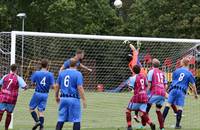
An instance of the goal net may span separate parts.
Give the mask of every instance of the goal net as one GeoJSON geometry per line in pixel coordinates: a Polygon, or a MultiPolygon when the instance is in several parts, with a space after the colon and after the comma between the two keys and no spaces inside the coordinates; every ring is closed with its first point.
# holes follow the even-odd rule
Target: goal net
{"type": "MultiPolygon", "coordinates": [[[[83,117],[83,127],[87,127],[94,128],[94,127],[101,128],[126,127],[125,120],[124,111],[128,102],[132,95],[129,91],[125,82],[131,74],[131,73],[128,67],[128,54],[131,54],[128,42],[123,42],[128,40],[131,43],[137,48],[137,41],[142,43],[139,55],[140,62],[147,72],[151,67],[151,62],[152,58],[158,58],[161,62],[162,66],[161,66],[169,82],[171,81],[173,71],[180,66],[180,60],[182,57],[189,56],[191,60],[190,65],[190,69],[198,81],[199,76],[199,50],[198,46],[200,40],[186,39],[151,38],[131,37],[109,36],[84,35],[49,33],[27,32],[12,32],[11,35],[0,34],[0,53],[1,57],[0,64],[1,64],[0,71],[1,75],[8,71],[8,65],[11,63],[17,63],[20,67],[20,73],[29,84],[30,80],[30,77],[33,72],[39,68],[38,64],[40,60],[45,58],[49,60],[49,68],[54,74],[56,78],[60,68],[66,59],[68,59],[74,56],[77,49],[81,49],[85,51],[85,57],[81,63],[92,69],[92,72],[80,69],[84,76],[84,86],[87,92],[89,109],[86,112],[83,117]],[[102,91],[104,92],[97,92],[102,91]]],[[[196,110],[200,109],[200,105],[196,106],[192,98],[190,96],[187,100],[187,105],[184,110],[185,117],[183,119],[185,129],[186,128],[196,128],[200,127],[190,123],[192,118],[198,122],[200,115],[194,113],[196,112],[190,110],[194,105],[196,110]],[[194,118],[193,116],[197,117],[199,118],[194,118]]],[[[175,119],[173,116],[169,116],[166,122],[166,126],[169,127],[173,123],[175,119]]],[[[154,122],[157,122],[153,109],[151,112],[151,116],[154,122]]]]}

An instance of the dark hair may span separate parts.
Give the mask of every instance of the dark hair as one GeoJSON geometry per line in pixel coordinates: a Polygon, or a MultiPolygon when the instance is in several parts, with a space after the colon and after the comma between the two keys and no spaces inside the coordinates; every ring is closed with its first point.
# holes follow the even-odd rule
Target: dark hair
{"type": "Polygon", "coordinates": [[[141,70],[141,67],[138,65],[134,65],[133,67],[133,71],[135,74],[139,74],[141,70]]]}
{"type": "Polygon", "coordinates": [[[76,52],[76,54],[80,54],[84,53],[84,51],[80,49],[77,49],[76,52]]]}
{"type": "Polygon", "coordinates": [[[48,60],[46,59],[42,59],[41,62],[41,67],[43,68],[47,68],[48,64],[48,60]]]}
{"type": "Polygon", "coordinates": [[[11,71],[13,72],[17,70],[17,65],[16,64],[12,64],[10,67],[11,71]]]}
{"type": "Polygon", "coordinates": [[[70,67],[75,67],[78,61],[74,58],[71,58],[70,61],[70,67]]]}

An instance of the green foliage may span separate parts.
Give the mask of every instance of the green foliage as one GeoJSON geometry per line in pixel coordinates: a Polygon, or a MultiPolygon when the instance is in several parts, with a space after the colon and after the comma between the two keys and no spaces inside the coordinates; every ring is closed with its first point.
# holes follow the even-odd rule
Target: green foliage
{"type": "Polygon", "coordinates": [[[175,1],[169,0],[156,0],[152,1],[148,0],[136,0],[136,2],[130,7],[128,15],[129,19],[128,20],[128,27],[130,34],[134,34],[138,36],[144,36],[169,37],[196,38],[200,38],[200,36],[198,36],[199,31],[199,20],[200,10],[199,5],[200,7],[200,1],[196,0],[189,1],[187,0],[179,0],[175,1]]]}
{"type": "Polygon", "coordinates": [[[21,21],[16,16],[17,13],[22,12],[26,12],[28,17],[26,20],[25,30],[32,31],[54,32],[73,33],[93,34],[110,35],[119,35],[142,36],[165,37],[195,38],[200,38],[199,34],[200,32],[200,0],[175,0],[177,1],[171,0],[123,0],[123,8],[118,10],[113,8],[110,4],[108,0],[43,0],[32,0],[28,1],[20,0],[11,1],[7,0],[2,0],[0,3],[0,30],[2,31],[21,30],[21,21]]]}

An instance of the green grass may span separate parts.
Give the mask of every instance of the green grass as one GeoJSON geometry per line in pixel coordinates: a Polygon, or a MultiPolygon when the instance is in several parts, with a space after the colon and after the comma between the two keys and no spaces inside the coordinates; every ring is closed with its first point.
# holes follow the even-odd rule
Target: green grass
{"type": "MultiPolygon", "coordinates": [[[[111,93],[86,93],[88,106],[87,109],[83,110],[83,119],[82,126],[83,130],[117,130],[118,128],[121,130],[125,130],[126,123],[125,118],[124,112],[128,102],[131,97],[131,93],[119,93],[115,94],[111,93]]],[[[29,90],[24,92],[20,92],[17,105],[15,109],[14,116],[14,130],[30,130],[34,122],[33,121],[29,112],[28,104],[33,93],[33,90],[29,90]]],[[[200,104],[199,100],[197,101],[192,97],[188,96],[186,101],[186,105],[184,109],[184,116],[182,120],[182,124],[183,130],[200,130],[200,104]]],[[[45,126],[46,130],[54,130],[55,128],[57,117],[57,110],[58,106],[55,101],[53,91],[49,95],[48,103],[45,114],[45,126]]],[[[171,125],[174,125],[175,119],[171,111],[166,120],[166,130],[171,130],[171,125]]],[[[155,110],[153,107],[150,115],[154,123],[158,124],[156,117],[155,110]]],[[[63,130],[71,130],[71,124],[66,123],[63,130]]],[[[3,130],[5,115],[0,125],[0,130],[3,130]]],[[[140,125],[134,122],[133,122],[134,127],[140,125]]]]}

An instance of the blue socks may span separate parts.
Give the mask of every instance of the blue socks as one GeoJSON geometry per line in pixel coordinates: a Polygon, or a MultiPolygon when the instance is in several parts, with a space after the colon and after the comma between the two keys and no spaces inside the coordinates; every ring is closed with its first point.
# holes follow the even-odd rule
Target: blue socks
{"type": "Polygon", "coordinates": [[[40,125],[42,127],[43,127],[44,121],[44,117],[39,117],[40,125]]]}
{"type": "Polygon", "coordinates": [[[31,112],[32,117],[36,123],[37,122],[39,121],[39,120],[36,112],[34,110],[33,112],[31,112]]]}
{"type": "Polygon", "coordinates": [[[58,122],[57,121],[56,130],[62,130],[64,122],[58,122]]]}
{"type": "Polygon", "coordinates": [[[163,112],[163,119],[165,120],[166,117],[169,111],[169,107],[167,106],[166,106],[163,112]]]}
{"type": "Polygon", "coordinates": [[[177,112],[176,121],[176,126],[179,127],[180,126],[180,122],[182,117],[182,110],[178,110],[177,112]]]}
{"type": "Polygon", "coordinates": [[[147,103],[149,104],[147,104],[146,113],[150,113],[149,112],[151,108],[152,104],[147,103]]]}
{"type": "Polygon", "coordinates": [[[80,122],[75,122],[73,126],[73,130],[80,130],[80,122]]]}
{"type": "MultiPolygon", "coordinates": [[[[80,126],[80,122],[75,122],[73,125],[73,130],[80,130],[81,124],[80,126]]],[[[56,129],[57,130],[62,130],[64,123],[65,122],[57,122],[56,129]]]]}

